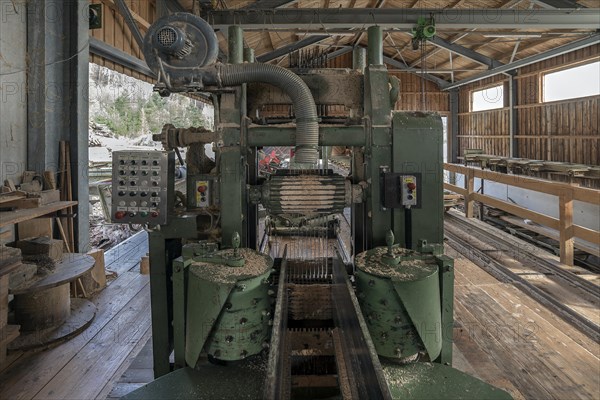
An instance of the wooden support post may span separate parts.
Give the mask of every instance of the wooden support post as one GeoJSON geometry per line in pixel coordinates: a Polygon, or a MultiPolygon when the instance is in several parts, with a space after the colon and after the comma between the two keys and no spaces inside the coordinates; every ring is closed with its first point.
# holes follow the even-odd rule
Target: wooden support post
{"type": "Polygon", "coordinates": [[[559,197],[559,203],[560,243],[560,262],[569,266],[573,266],[574,256],[574,239],[573,235],[574,231],[573,224],[573,192],[569,190],[565,190],[559,197]]]}
{"type": "Polygon", "coordinates": [[[467,194],[465,197],[465,216],[468,218],[473,218],[474,214],[474,199],[473,201],[474,183],[475,175],[473,170],[469,169],[465,175],[465,189],[467,190],[467,194]]]}

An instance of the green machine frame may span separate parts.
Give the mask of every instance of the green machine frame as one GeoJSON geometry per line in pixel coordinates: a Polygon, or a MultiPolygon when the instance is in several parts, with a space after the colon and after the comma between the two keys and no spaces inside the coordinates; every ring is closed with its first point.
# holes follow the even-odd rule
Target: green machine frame
{"type": "MultiPolygon", "coordinates": [[[[380,27],[370,27],[369,32],[368,66],[364,69],[364,93],[363,116],[360,124],[320,126],[319,146],[347,146],[353,149],[351,172],[352,184],[364,184],[363,202],[353,205],[352,233],[354,254],[386,244],[386,234],[392,229],[400,246],[416,249],[420,240],[439,245],[443,242],[443,214],[442,123],[439,115],[424,113],[391,111],[397,95],[396,87],[383,64],[380,27]],[[420,207],[407,210],[403,207],[384,207],[386,174],[418,174],[420,178],[419,187],[420,207]]],[[[235,231],[240,233],[242,247],[257,249],[258,207],[249,200],[248,187],[258,184],[256,147],[265,146],[294,146],[296,132],[294,128],[271,125],[253,125],[247,115],[247,87],[243,85],[214,95],[217,141],[217,167],[215,176],[221,210],[221,248],[231,248],[230,239],[235,231]]],[[[174,321],[183,321],[185,311],[174,295],[181,283],[179,267],[172,262],[181,255],[183,243],[188,240],[198,240],[197,212],[192,208],[184,212],[170,215],[168,223],[148,232],[150,244],[152,321],[155,378],[172,371],[169,357],[173,350],[175,332],[184,328],[174,321]]],[[[435,361],[451,365],[452,352],[453,267],[450,259],[442,256],[439,274],[444,341],[441,356],[435,361]]],[[[231,27],[229,34],[230,63],[243,63],[242,35],[239,27],[231,27]]],[[[191,173],[187,179],[192,180],[198,178],[191,173]]],[[[176,360],[175,366],[180,367],[180,360],[176,360]]]]}

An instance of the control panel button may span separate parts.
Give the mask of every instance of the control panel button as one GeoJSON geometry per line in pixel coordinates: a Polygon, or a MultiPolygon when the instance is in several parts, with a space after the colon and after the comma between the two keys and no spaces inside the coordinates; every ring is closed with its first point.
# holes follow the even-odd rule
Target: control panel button
{"type": "Polygon", "coordinates": [[[128,213],[121,211],[119,211],[115,213],[115,218],[118,220],[123,219],[126,215],[128,213]]]}
{"type": "Polygon", "coordinates": [[[417,180],[416,176],[412,175],[402,175],[401,178],[401,200],[403,207],[410,208],[414,206],[418,206],[417,195],[418,195],[417,186],[417,180]]]}
{"type": "Polygon", "coordinates": [[[137,195],[137,192],[133,191],[128,194],[132,197],[133,197],[137,195]]]}
{"type": "Polygon", "coordinates": [[[143,197],[147,197],[148,193],[146,192],[141,192],[140,196],[143,197]]]}
{"type": "Polygon", "coordinates": [[[155,211],[152,211],[154,212],[151,212],[151,217],[155,218],[159,216],[159,212],[155,211]]]}
{"type": "Polygon", "coordinates": [[[133,176],[137,175],[137,172],[134,170],[133,170],[129,172],[131,173],[130,174],[133,176]]]}

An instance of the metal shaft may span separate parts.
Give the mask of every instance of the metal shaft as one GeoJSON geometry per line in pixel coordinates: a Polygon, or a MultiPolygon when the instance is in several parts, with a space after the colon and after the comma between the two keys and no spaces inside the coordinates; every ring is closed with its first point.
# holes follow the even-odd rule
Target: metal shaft
{"type": "Polygon", "coordinates": [[[244,48],[244,62],[253,63],[255,62],[255,56],[254,49],[247,47],[248,48],[244,48]]]}
{"type": "Polygon", "coordinates": [[[228,48],[229,52],[228,57],[228,64],[239,64],[243,63],[244,59],[243,40],[243,31],[241,27],[233,25],[228,28],[228,48]]]}
{"type": "Polygon", "coordinates": [[[369,65],[383,65],[383,32],[381,26],[372,26],[368,28],[368,57],[369,65]]]}
{"type": "Polygon", "coordinates": [[[356,70],[360,70],[362,73],[366,67],[366,63],[367,53],[366,49],[363,47],[358,47],[353,50],[353,69],[356,70]]]}

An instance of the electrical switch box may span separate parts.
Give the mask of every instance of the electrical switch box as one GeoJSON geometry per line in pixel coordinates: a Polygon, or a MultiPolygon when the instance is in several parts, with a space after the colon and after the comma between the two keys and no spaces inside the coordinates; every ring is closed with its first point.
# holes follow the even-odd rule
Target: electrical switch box
{"type": "Polygon", "coordinates": [[[113,157],[111,218],[114,223],[123,223],[157,225],[167,224],[169,210],[173,209],[174,189],[174,180],[175,160],[174,153],[170,151],[115,151],[113,157]]]}
{"type": "Polygon", "coordinates": [[[418,191],[417,180],[416,176],[410,175],[400,175],[400,186],[401,202],[402,206],[406,207],[410,207],[417,206],[418,202],[418,191]]]}
{"type": "Polygon", "coordinates": [[[391,173],[387,172],[382,174],[382,206],[386,208],[421,208],[420,190],[421,184],[421,173],[391,173]]]}
{"type": "Polygon", "coordinates": [[[211,192],[211,187],[212,181],[208,180],[198,180],[195,185],[196,189],[195,191],[196,197],[196,206],[199,208],[205,208],[209,206],[212,193],[211,192]]]}

